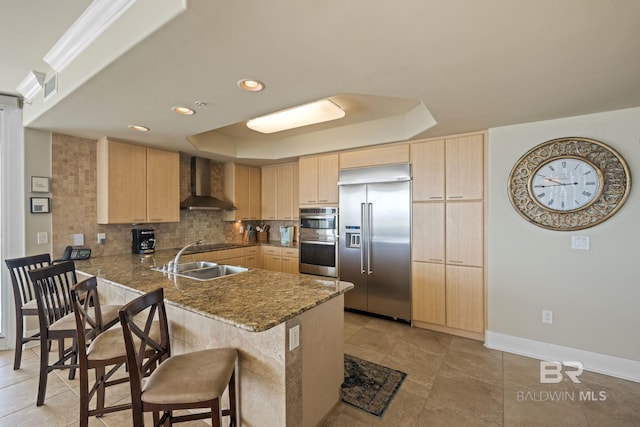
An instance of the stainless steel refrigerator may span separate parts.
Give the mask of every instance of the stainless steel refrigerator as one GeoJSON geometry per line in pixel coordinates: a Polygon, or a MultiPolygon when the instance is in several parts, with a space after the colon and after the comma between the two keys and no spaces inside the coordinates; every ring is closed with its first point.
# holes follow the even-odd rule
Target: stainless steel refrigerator
{"type": "Polygon", "coordinates": [[[354,283],[355,288],[345,294],[345,307],[410,321],[411,317],[411,177],[409,164],[341,170],[340,175],[339,234],[340,238],[339,257],[339,276],[341,280],[354,283]]]}

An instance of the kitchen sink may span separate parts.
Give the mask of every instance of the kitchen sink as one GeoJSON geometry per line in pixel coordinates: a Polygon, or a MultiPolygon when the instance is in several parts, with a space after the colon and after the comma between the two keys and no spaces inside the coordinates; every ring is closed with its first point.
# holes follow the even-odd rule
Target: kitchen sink
{"type": "Polygon", "coordinates": [[[241,273],[248,271],[248,268],[223,264],[218,264],[213,262],[197,261],[182,264],[178,264],[178,271],[176,272],[167,271],[166,266],[159,268],[154,268],[154,270],[175,275],[194,279],[196,280],[205,281],[241,273]]]}

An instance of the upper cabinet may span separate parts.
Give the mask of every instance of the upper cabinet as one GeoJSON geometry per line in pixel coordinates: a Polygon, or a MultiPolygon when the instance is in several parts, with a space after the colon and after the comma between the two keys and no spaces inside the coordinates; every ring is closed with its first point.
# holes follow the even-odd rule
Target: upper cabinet
{"type": "Polygon", "coordinates": [[[418,142],[411,144],[411,152],[413,183],[413,201],[460,200],[483,200],[484,172],[484,134],[469,134],[455,137],[418,142]]]}
{"type": "Polygon", "coordinates": [[[378,166],[391,164],[410,163],[410,151],[409,144],[394,144],[386,146],[368,149],[364,149],[353,151],[348,151],[340,154],[340,169],[345,169],[365,167],[378,166]]]}
{"type": "Polygon", "coordinates": [[[180,221],[179,208],[179,154],[113,140],[103,137],[97,142],[97,218],[99,224],[111,224],[157,222],[176,222],[180,221]]]}
{"type": "Polygon", "coordinates": [[[262,205],[262,212],[261,219],[268,220],[290,220],[297,219],[298,215],[298,167],[297,163],[290,163],[280,165],[266,166],[262,168],[262,189],[261,193],[262,205]]]}
{"type": "Polygon", "coordinates": [[[484,134],[475,134],[472,135],[446,139],[445,149],[446,163],[446,175],[445,179],[447,200],[479,200],[483,198],[484,176],[484,134]]]}
{"type": "Polygon", "coordinates": [[[337,204],[339,192],[338,188],[339,158],[338,153],[318,156],[301,157],[299,161],[299,205],[328,204],[337,204]]]}
{"type": "Polygon", "coordinates": [[[179,203],[180,198],[179,177],[179,153],[155,149],[151,148],[147,148],[147,216],[149,222],[180,222],[179,203]],[[178,203],[174,203],[177,199],[178,203]]]}
{"type": "Polygon", "coordinates": [[[236,208],[234,211],[224,211],[223,216],[224,220],[228,221],[251,220],[259,220],[261,213],[261,172],[259,168],[247,166],[229,162],[224,164],[224,193],[225,199],[233,203],[236,208]]]}
{"type": "Polygon", "coordinates": [[[445,196],[445,139],[412,143],[411,148],[412,171],[413,181],[413,201],[433,201],[444,200],[445,196]]]}

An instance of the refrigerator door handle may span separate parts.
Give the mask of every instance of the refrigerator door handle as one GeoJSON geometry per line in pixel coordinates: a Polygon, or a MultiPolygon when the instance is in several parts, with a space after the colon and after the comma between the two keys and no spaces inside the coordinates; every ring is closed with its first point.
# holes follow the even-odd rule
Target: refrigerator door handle
{"type": "MultiPolygon", "coordinates": [[[[365,203],[361,203],[361,234],[362,238],[366,239],[365,216],[365,203]]],[[[363,245],[361,243],[359,247],[360,252],[361,272],[361,274],[365,274],[363,245]]]]}
{"type": "Polygon", "coordinates": [[[372,275],[373,271],[371,267],[371,251],[372,229],[372,203],[368,203],[368,207],[367,212],[368,210],[367,231],[367,265],[368,275],[372,275]]]}

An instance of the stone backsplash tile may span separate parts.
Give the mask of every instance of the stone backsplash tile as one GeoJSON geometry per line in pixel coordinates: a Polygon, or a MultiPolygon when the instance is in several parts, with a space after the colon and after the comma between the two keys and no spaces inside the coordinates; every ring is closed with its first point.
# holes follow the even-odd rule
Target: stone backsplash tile
{"type": "MultiPolygon", "coordinates": [[[[59,134],[53,134],[52,143],[52,240],[54,257],[60,257],[66,246],[73,244],[73,234],[84,233],[85,247],[91,248],[94,256],[123,254],[131,252],[131,228],[150,228],[155,229],[158,249],[176,248],[194,240],[201,239],[206,243],[229,242],[236,241],[235,236],[238,225],[223,221],[221,211],[180,211],[180,223],[132,224],[97,225],[96,194],[96,141],[92,140],[59,134]],[[107,234],[107,243],[101,246],[97,244],[97,235],[100,231],[107,234]]],[[[180,153],[181,199],[186,198],[190,191],[190,155],[180,153]]],[[[212,183],[212,193],[215,197],[223,198],[223,164],[212,161],[211,167],[212,183]]]]}

